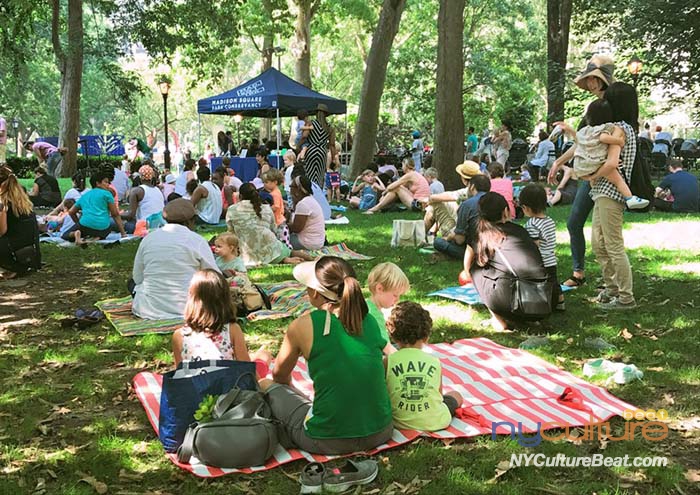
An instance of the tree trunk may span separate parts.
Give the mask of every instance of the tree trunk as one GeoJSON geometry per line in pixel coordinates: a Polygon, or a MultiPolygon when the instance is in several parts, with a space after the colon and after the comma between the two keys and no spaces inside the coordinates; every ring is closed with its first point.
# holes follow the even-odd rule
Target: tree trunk
{"type": "Polygon", "coordinates": [[[61,176],[68,177],[73,175],[77,168],[77,141],[79,136],[80,114],[80,101],[83,65],[83,23],[82,0],[68,0],[67,28],[67,43],[65,49],[61,45],[59,32],[60,20],[60,0],[52,0],[52,42],[61,78],[61,89],[59,135],[58,146],[68,148],[63,158],[61,176]]]}
{"type": "Polygon", "coordinates": [[[318,0],[315,3],[311,0],[288,0],[288,6],[290,11],[295,17],[294,34],[291,45],[291,52],[295,60],[295,70],[294,79],[308,88],[312,87],[311,75],[310,70],[311,66],[310,49],[310,26],[312,18],[318,5],[318,0]]]}
{"type": "Polygon", "coordinates": [[[463,70],[464,65],[463,48],[464,14],[465,0],[440,0],[438,19],[438,43],[436,89],[435,134],[433,165],[440,171],[440,179],[448,189],[456,189],[461,184],[453,168],[464,161],[464,120],[462,98],[463,70]]]}
{"type": "Polygon", "coordinates": [[[550,127],[553,122],[564,119],[565,93],[565,72],[567,61],[570,23],[572,11],[572,0],[547,0],[547,16],[548,24],[547,47],[547,123],[550,127]]]}
{"type": "MultiPolygon", "coordinates": [[[[273,53],[273,34],[272,33],[264,35],[263,44],[262,55],[263,65],[262,70],[263,72],[272,67],[273,53]]],[[[271,130],[271,119],[265,118],[261,118],[260,121],[259,134],[259,138],[261,141],[266,138],[270,138],[271,130]]]]}
{"type": "Polygon", "coordinates": [[[384,0],[376,29],[373,35],[372,42],[368,56],[361,94],[351,158],[351,167],[353,175],[359,174],[373,159],[376,143],[379,108],[384,86],[391,48],[399,27],[401,17],[406,4],[406,0],[384,0]]]}

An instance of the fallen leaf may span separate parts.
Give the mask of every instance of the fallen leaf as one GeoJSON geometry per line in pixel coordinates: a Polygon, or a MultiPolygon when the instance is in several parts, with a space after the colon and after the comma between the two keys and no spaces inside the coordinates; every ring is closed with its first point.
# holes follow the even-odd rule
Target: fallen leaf
{"type": "Polygon", "coordinates": [[[652,335],[648,336],[649,339],[653,341],[657,341],[658,339],[658,337],[654,335],[652,335]]]}
{"type": "Polygon", "coordinates": [[[119,477],[121,480],[134,481],[138,481],[142,480],[143,476],[141,474],[137,473],[130,473],[125,470],[126,469],[121,469],[119,473],[119,477]]]}
{"type": "Polygon", "coordinates": [[[570,337],[570,339],[569,337],[566,341],[566,343],[569,345],[573,344],[574,340],[574,339],[570,337]]]}
{"type": "Polygon", "coordinates": [[[46,469],[47,475],[48,473],[50,477],[54,479],[57,479],[57,475],[56,474],[53,470],[49,469],[46,469]]]}
{"type": "Polygon", "coordinates": [[[633,338],[633,335],[629,332],[627,328],[623,328],[619,335],[628,342],[633,338]]]}
{"type": "Polygon", "coordinates": [[[692,483],[700,483],[700,470],[696,469],[690,469],[685,472],[685,479],[692,483]]]}
{"type": "Polygon", "coordinates": [[[43,424],[39,424],[38,426],[37,424],[37,428],[41,433],[41,434],[45,436],[48,435],[49,431],[49,427],[48,426],[43,424]]]}
{"type": "Polygon", "coordinates": [[[660,350],[656,350],[651,354],[654,356],[663,356],[664,354],[664,352],[660,350]]]}
{"type": "Polygon", "coordinates": [[[108,491],[108,486],[104,483],[91,476],[79,472],[78,474],[83,477],[78,481],[86,483],[93,487],[94,490],[100,495],[106,494],[108,491]]]}
{"type": "Polygon", "coordinates": [[[610,441],[604,438],[601,438],[600,440],[600,444],[599,446],[600,450],[605,450],[607,447],[610,441]]]}
{"type": "Polygon", "coordinates": [[[495,470],[495,476],[491,479],[485,482],[488,484],[493,484],[497,483],[498,479],[504,475],[510,468],[510,462],[505,460],[498,463],[495,470]]]}
{"type": "Polygon", "coordinates": [[[663,396],[663,400],[665,404],[672,405],[676,402],[675,401],[673,397],[670,394],[666,393],[663,396]]]}
{"type": "Polygon", "coordinates": [[[650,367],[646,368],[648,371],[652,371],[659,372],[663,371],[665,369],[662,367],[650,367]]]}
{"type": "Polygon", "coordinates": [[[564,357],[558,356],[556,356],[556,361],[562,363],[566,362],[568,360],[564,357]]]}
{"type": "Polygon", "coordinates": [[[363,495],[374,495],[379,493],[382,491],[379,489],[373,489],[369,491],[362,492],[363,495]]]}
{"type": "Polygon", "coordinates": [[[670,299],[665,299],[665,300],[657,304],[660,306],[661,306],[665,305],[670,302],[670,299]]]}

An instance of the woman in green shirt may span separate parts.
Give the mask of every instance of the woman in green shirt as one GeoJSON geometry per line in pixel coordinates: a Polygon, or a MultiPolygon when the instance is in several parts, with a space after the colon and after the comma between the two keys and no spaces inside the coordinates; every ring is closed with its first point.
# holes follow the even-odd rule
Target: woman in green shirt
{"type": "Polygon", "coordinates": [[[325,454],[344,454],[372,449],[388,441],[393,433],[391,406],[385,382],[382,351],[388,342],[381,334],[376,320],[370,315],[354,270],[346,261],[336,257],[321,257],[317,261],[298,264],[294,270],[294,277],[306,286],[310,301],[316,310],[293,321],[287,331],[277,358],[273,375],[274,383],[264,383],[274,416],[283,423],[292,445],[312,453],[325,454]],[[300,356],[307,362],[315,393],[313,403],[291,386],[292,372],[300,356]]]}

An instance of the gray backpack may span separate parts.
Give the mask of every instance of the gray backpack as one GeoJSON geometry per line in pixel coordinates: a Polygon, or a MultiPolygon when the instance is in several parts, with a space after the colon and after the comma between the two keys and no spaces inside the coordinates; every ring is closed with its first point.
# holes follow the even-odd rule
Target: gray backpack
{"type": "Polygon", "coordinates": [[[258,390],[242,390],[236,385],[229,393],[219,396],[213,411],[213,421],[205,423],[193,423],[187,430],[183,443],[177,450],[178,460],[187,464],[192,456],[197,457],[203,464],[221,468],[242,468],[263,465],[272,455],[278,444],[277,426],[272,417],[272,413],[264,394],[258,390]]]}

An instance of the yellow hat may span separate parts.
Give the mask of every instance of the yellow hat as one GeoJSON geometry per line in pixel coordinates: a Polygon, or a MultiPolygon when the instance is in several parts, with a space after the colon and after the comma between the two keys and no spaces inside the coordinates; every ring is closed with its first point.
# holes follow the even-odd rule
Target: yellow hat
{"type": "Polygon", "coordinates": [[[462,178],[466,180],[470,180],[473,176],[481,174],[480,168],[478,164],[470,160],[466,160],[466,161],[456,167],[456,171],[462,178]]]}

